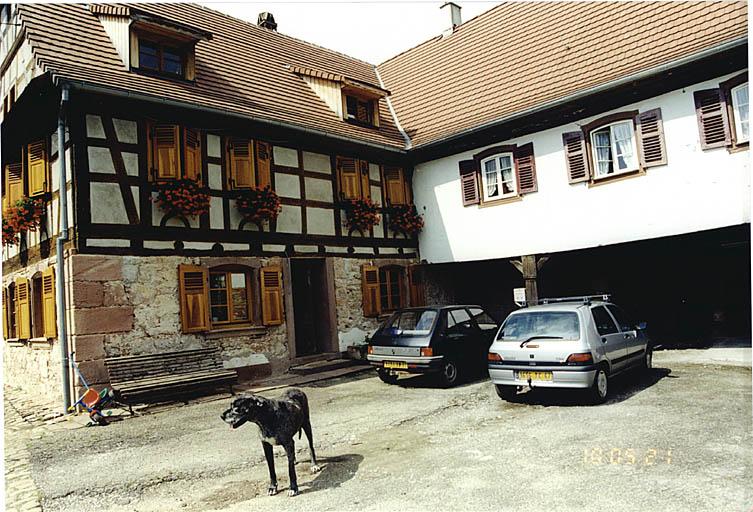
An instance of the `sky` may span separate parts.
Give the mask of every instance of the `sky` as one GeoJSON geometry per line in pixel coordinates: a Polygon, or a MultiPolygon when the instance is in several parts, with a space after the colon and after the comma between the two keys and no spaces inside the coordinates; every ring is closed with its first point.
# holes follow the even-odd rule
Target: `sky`
{"type": "MultiPolygon", "coordinates": [[[[324,1],[288,0],[259,2],[199,2],[206,6],[245,20],[256,23],[259,12],[272,12],[280,32],[331,49],[374,64],[378,64],[439,34],[450,25],[449,8],[439,9],[444,1],[415,0],[411,1],[381,0],[353,1],[333,0],[324,1]]],[[[456,1],[461,7],[461,15],[464,22],[491,8],[500,1],[456,1]]]]}

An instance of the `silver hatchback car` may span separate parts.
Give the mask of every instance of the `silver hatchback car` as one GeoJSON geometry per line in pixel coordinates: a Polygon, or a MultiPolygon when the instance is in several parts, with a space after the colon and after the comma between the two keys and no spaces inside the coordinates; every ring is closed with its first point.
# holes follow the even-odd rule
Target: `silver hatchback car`
{"type": "Polygon", "coordinates": [[[589,390],[594,403],[602,403],[607,399],[610,379],[619,373],[632,368],[650,368],[652,364],[652,351],[651,342],[644,332],[645,324],[640,326],[630,321],[622,309],[610,302],[607,295],[540,300],[538,305],[523,308],[510,314],[499,329],[488,355],[489,375],[501,399],[512,399],[522,387],[538,388],[579,388],[589,390]]]}

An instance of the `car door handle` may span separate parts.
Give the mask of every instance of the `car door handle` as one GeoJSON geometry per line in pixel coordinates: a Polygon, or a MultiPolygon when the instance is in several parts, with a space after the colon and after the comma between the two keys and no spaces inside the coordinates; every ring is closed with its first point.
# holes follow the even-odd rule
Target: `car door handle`
{"type": "Polygon", "coordinates": [[[607,339],[606,337],[602,337],[601,340],[603,343],[607,343],[607,339]]]}
{"type": "Polygon", "coordinates": [[[624,338],[627,339],[633,338],[631,337],[633,336],[628,333],[625,333],[627,334],[624,334],[624,338]]]}

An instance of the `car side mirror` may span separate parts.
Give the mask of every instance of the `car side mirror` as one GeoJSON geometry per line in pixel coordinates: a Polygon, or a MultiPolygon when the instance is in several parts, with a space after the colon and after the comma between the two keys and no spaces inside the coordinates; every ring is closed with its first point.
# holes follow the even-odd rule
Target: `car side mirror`
{"type": "Polygon", "coordinates": [[[636,327],[639,330],[646,330],[647,326],[647,322],[643,321],[641,322],[639,322],[636,327]]]}

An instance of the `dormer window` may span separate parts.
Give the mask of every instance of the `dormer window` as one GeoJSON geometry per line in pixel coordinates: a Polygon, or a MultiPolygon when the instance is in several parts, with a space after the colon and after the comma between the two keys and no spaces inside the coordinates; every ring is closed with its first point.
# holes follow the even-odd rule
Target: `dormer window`
{"type": "Polygon", "coordinates": [[[139,68],[181,77],[185,77],[184,74],[185,50],[151,41],[145,38],[139,38],[138,42],[139,50],[139,68]]]}
{"type": "Polygon", "coordinates": [[[346,101],[346,119],[361,124],[375,126],[374,118],[375,106],[376,101],[359,98],[351,95],[345,95],[346,101]]]}

